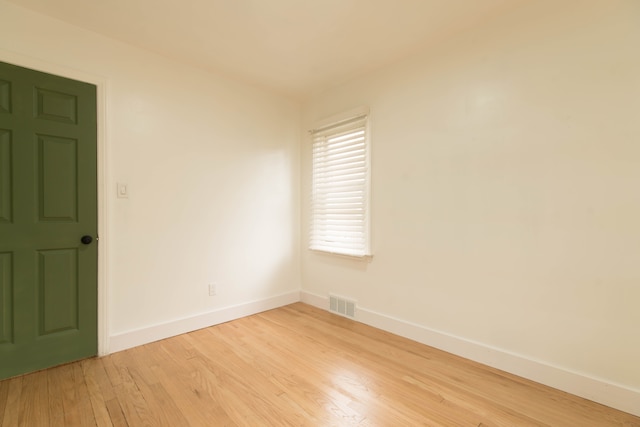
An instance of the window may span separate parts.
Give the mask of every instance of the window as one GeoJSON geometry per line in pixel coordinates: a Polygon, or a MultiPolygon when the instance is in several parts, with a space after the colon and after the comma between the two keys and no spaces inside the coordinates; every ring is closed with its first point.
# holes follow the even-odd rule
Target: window
{"type": "Polygon", "coordinates": [[[370,255],[369,208],[370,155],[368,131],[368,113],[361,113],[320,127],[311,131],[313,141],[312,168],[312,196],[310,249],[346,255],[363,257],[370,255]]]}

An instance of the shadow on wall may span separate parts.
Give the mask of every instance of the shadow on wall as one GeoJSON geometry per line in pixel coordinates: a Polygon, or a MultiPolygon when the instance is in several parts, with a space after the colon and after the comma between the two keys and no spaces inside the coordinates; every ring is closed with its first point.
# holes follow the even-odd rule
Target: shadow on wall
{"type": "Polygon", "coordinates": [[[316,261],[326,266],[331,266],[346,270],[359,271],[364,272],[368,271],[370,265],[373,261],[373,256],[367,257],[354,257],[343,255],[335,254],[303,248],[303,250],[309,251],[309,256],[315,258],[316,261]]]}

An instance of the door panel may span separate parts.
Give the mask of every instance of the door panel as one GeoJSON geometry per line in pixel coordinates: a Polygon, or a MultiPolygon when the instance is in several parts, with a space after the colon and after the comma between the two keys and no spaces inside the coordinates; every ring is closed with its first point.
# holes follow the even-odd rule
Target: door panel
{"type": "Polygon", "coordinates": [[[40,119],[59,121],[65,123],[77,124],[77,96],[71,94],[52,91],[40,88],[36,88],[37,99],[36,110],[37,112],[36,117],[40,119]]]}
{"type": "Polygon", "coordinates": [[[77,222],[77,190],[78,186],[77,155],[77,139],[63,138],[45,135],[38,135],[38,195],[39,207],[38,212],[40,221],[54,221],[77,222]]]}
{"type": "Polygon", "coordinates": [[[77,251],[74,247],[70,249],[62,249],[39,251],[38,281],[39,285],[38,292],[40,320],[39,331],[40,336],[52,334],[62,331],[78,330],[78,287],[77,264],[77,251]]]}
{"type": "Polygon", "coordinates": [[[96,88],[92,85],[26,69],[0,62],[0,379],[97,354],[97,240],[86,246],[79,241],[83,235],[97,236],[96,158],[96,88]]]}
{"type": "Polygon", "coordinates": [[[0,253],[0,344],[5,343],[11,343],[13,340],[13,326],[12,303],[13,288],[12,271],[12,253],[0,253]]]}
{"type": "Polygon", "coordinates": [[[12,199],[11,176],[11,131],[4,129],[0,129],[0,223],[5,222],[11,222],[12,214],[12,199]]]}
{"type": "Polygon", "coordinates": [[[0,79],[0,113],[11,113],[10,107],[11,103],[11,83],[8,81],[0,79]]]}

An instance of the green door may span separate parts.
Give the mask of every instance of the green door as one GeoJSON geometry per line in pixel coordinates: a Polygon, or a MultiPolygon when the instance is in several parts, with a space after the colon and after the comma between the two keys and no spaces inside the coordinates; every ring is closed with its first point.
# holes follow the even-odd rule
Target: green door
{"type": "Polygon", "coordinates": [[[96,86],[23,68],[0,62],[0,379],[91,356],[97,354],[97,172],[96,86]]]}

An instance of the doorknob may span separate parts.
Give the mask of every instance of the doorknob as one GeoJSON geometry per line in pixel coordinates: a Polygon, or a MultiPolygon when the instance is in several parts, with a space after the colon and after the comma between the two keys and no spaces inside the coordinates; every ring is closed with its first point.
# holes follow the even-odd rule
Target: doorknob
{"type": "Polygon", "coordinates": [[[88,235],[85,235],[81,237],[81,243],[85,244],[86,245],[90,244],[93,240],[92,236],[88,235]]]}

